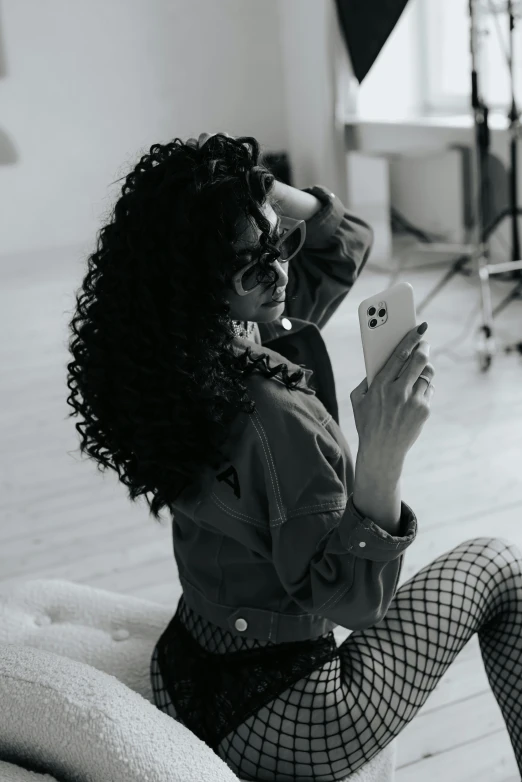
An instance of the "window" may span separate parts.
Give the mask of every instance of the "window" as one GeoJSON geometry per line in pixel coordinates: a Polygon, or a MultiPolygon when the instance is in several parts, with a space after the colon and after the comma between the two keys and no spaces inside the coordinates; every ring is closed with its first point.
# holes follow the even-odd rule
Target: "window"
{"type": "MultiPolygon", "coordinates": [[[[425,44],[421,49],[423,60],[421,67],[425,75],[424,108],[428,113],[462,113],[471,111],[471,66],[469,0],[419,0],[421,39],[425,44]]],[[[507,59],[509,48],[509,21],[506,9],[506,0],[474,0],[479,31],[479,87],[486,105],[492,110],[506,111],[511,102],[510,83],[507,59]]],[[[516,17],[515,56],[514,60],[515,82],[515,93],[520,110],[522,110],[522,95],[518,75],[521,71],[522,57],[522,3],[518,0],[513,1],[516,17]]]]}

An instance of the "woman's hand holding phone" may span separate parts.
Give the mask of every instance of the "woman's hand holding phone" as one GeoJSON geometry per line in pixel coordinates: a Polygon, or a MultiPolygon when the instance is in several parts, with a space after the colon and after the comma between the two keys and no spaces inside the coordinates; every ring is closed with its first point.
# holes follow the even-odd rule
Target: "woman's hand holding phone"
{"type": "Polygon", "coordinates": [[[372,520],[392,536],[400,536],[401,502],[400,481],[406,454],[417,439],[430,413],[430,403],[433,390],[420,375],[432,379],[435,373],[433,366],[429,362],[429,345],[414,327],[399,344],[382,369],[375,377],[369,389],[366,377],[352,392],[351,398],[355,421],[359,437],[359,446],[355,470],[353,497],[354,506],[364,516],[372,520]]]}
{"type": "Polygon", "coordinates": [[[406,455],[417,439],[430,414],[430,406],[433,390],[420,375],[432,380],[435,374],[434,366],[429,363],[430,346],[415,327],[399,344],[382,369],[376,376],[369,390],[366,377],[350,394],[359,440],[359,453],[375,462],[376,468],[386,465],[393,470],[398,482],[401,475],[406,455]]]}

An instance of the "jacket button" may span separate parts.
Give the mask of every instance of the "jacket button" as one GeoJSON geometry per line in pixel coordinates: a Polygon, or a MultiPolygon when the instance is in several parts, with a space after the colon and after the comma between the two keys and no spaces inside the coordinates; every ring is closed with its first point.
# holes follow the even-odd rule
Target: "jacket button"
{"type": "Polygon", "coordinates": [[[366,546],[366,542],[362,541],[359,544],[360,547],[364,547],[366,546]]]}
{"type": "Polygon", "coordinates": [[[286,317],[281,319],[281,324],[285,330],[291,330],[292,328],[292,324],[290,320],[286,317]]]}
{"type": "Polygon", "coordinates": [[[242,618],[238,618],[235,622],[235,628],[239,631],[244,631],[248,628],[248,623],[242,618]]]}

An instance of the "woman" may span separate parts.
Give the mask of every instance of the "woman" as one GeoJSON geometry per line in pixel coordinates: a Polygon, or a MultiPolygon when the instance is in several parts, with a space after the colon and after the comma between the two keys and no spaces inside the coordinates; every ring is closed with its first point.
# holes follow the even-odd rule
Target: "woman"
{"type": "Polygon", "coordinates": [[[68,402],[80,416],[81,449],[105,469],[115,469],[133,501],[150,492],[149,509],[155,519],[165,507],[173,517],[173,544],[183,594],[175,614],[153,652],[151,676],[157,706],[203,739],[242,780],[343,780],[385,747],[414,717],[469,639],[477,632],[490,683],[506,722],[519,767],[522,772],[522,725],[518,710],[522,699],[522,557],[517,547],[496,537],[470,539],[434,560],[397,590],[404,553],[415,539],[418,522],[399,494],[404,459],[428,419],[434,373],[427,344],[416,330],[407,335],[369,389],[365,380],[350,394],[360,441],[355,468],[338,423],[333,377],[320,331],[348,292],[367,260],[372,231],[325,188],[317,186],[300,191],[279,182],[259,163],[260,147],[254,138],[204,134],[197,139],[153,146],[127,178],[111,221],[102,229],[71,324],[68,402]],[[355,631],[338,648],[332,632],[337,624],[355,631]]]}

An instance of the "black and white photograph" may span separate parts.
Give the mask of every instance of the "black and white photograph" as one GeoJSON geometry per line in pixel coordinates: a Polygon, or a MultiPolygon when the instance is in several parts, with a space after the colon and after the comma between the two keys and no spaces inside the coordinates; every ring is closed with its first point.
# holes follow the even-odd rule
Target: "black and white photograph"
{"type": "Polygon", "coordinates": [[[0,782],[522,782],[522,0],[0,0],[0,782]]]}

